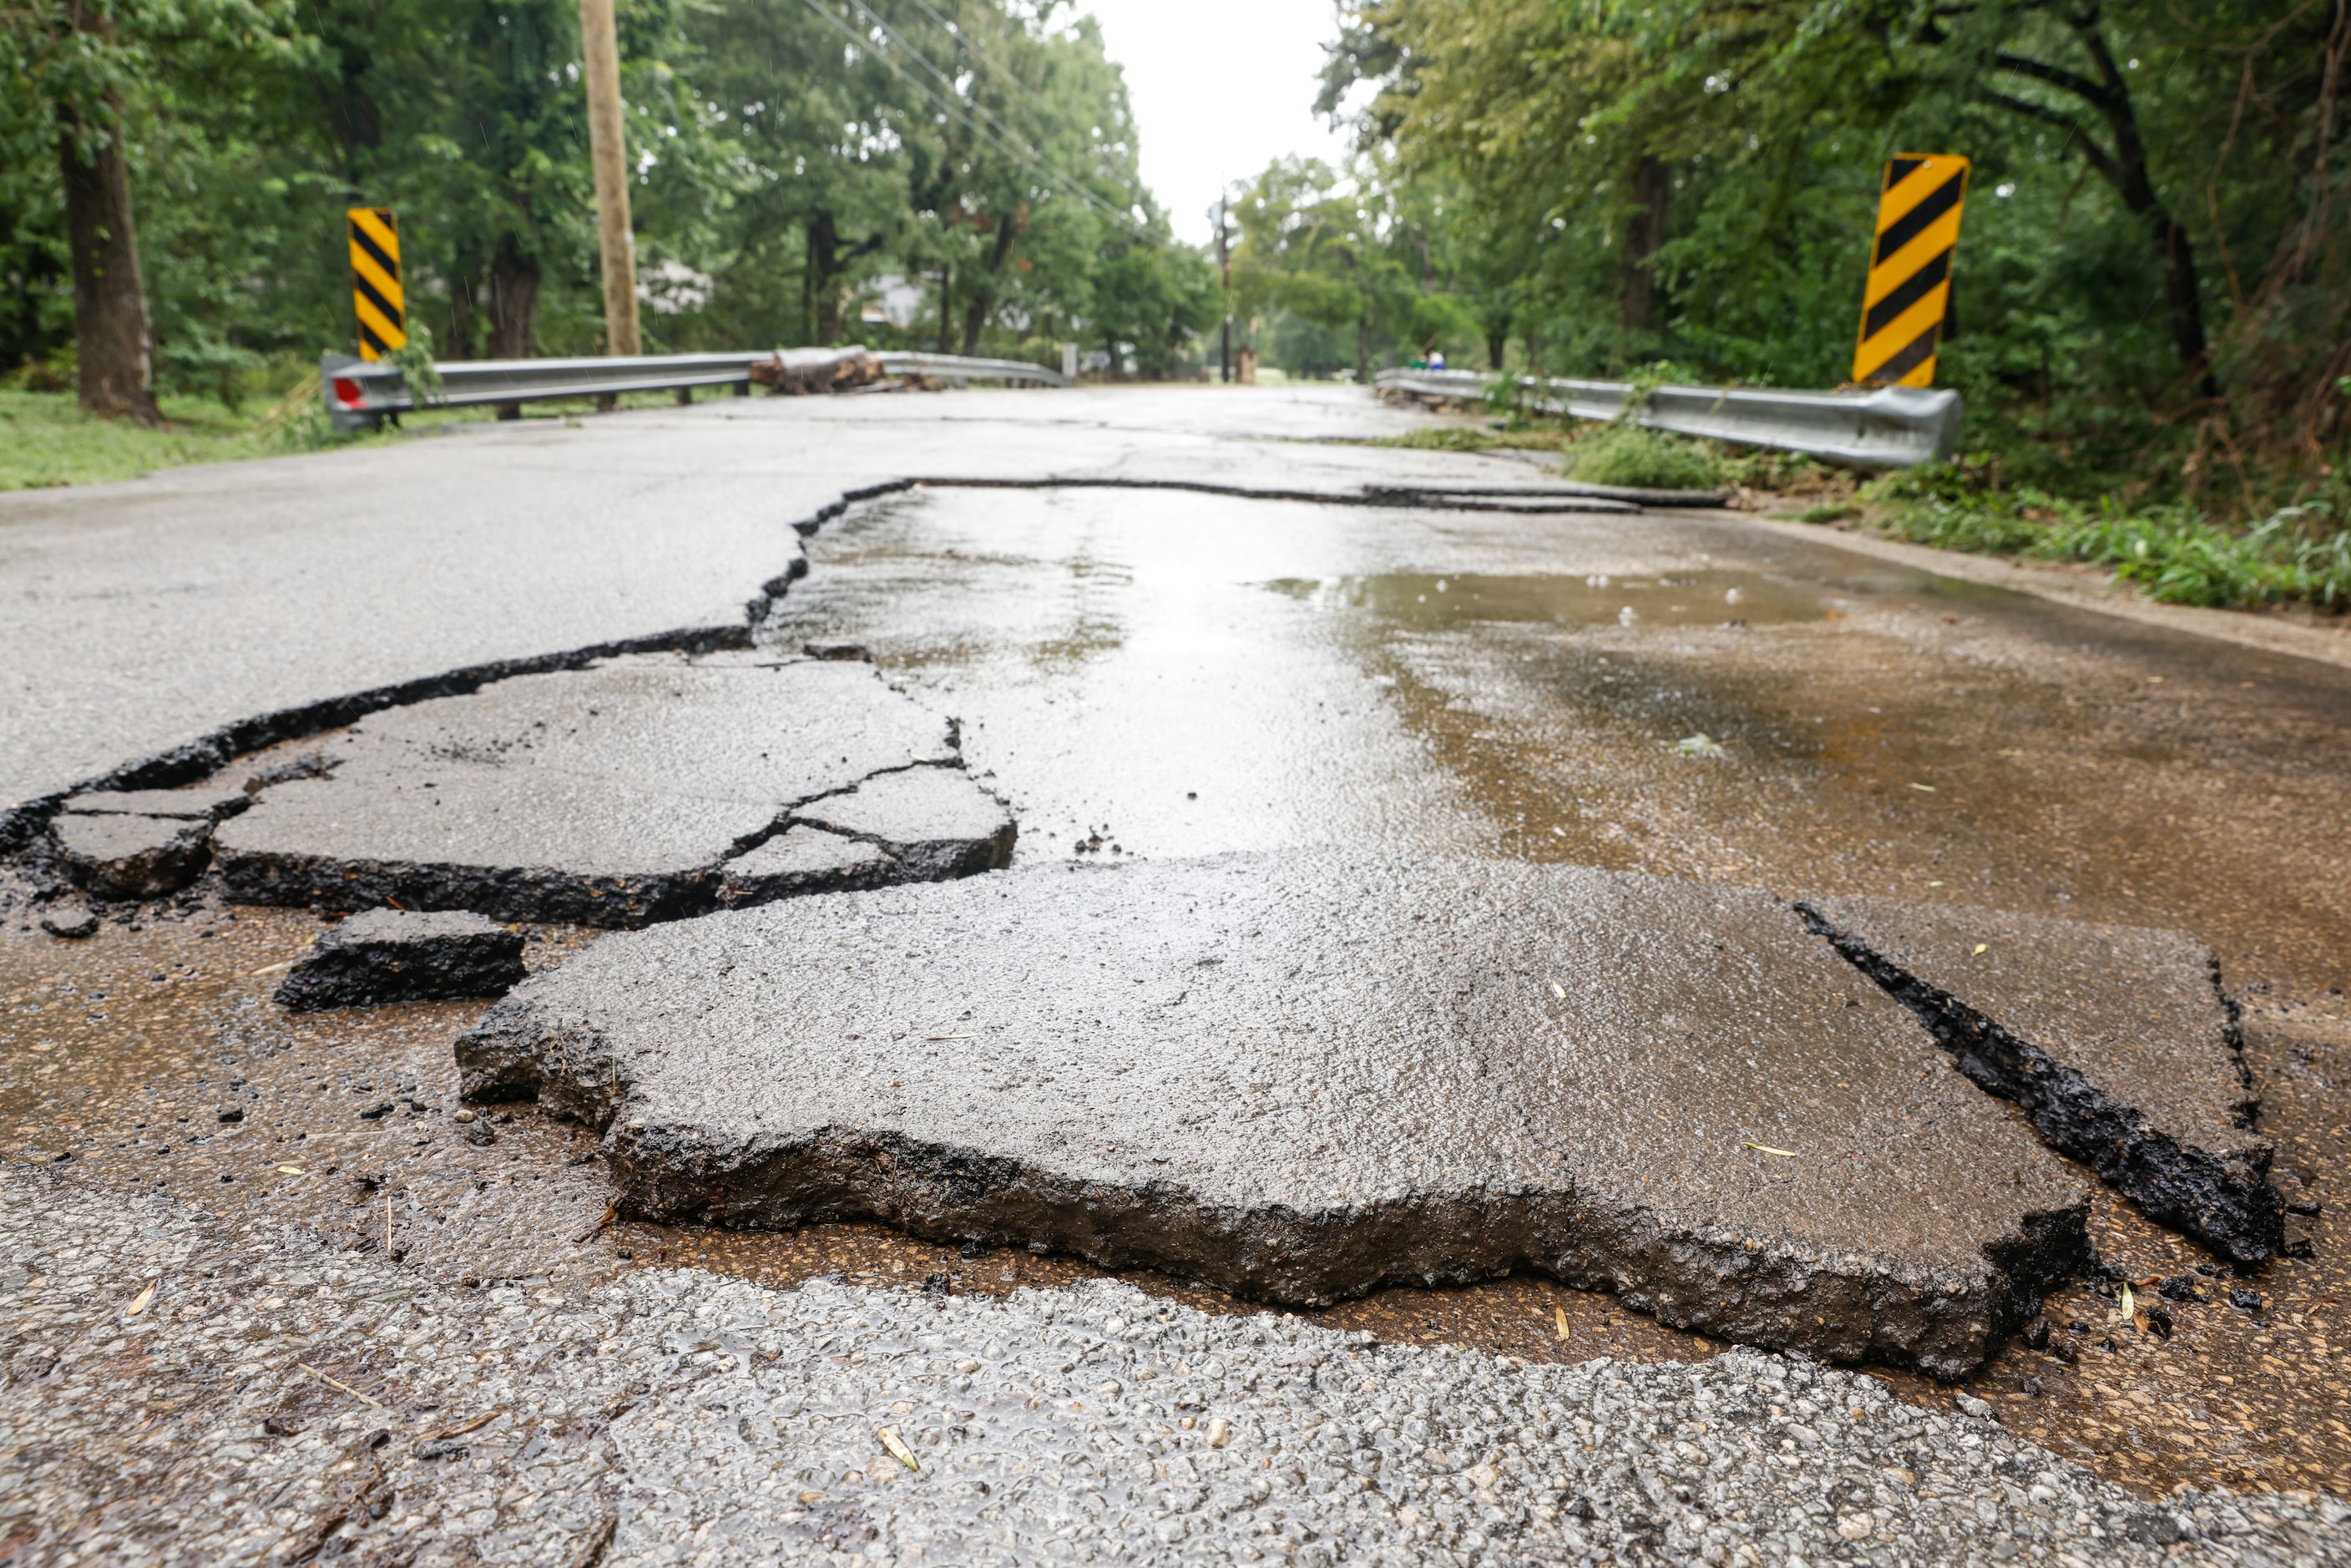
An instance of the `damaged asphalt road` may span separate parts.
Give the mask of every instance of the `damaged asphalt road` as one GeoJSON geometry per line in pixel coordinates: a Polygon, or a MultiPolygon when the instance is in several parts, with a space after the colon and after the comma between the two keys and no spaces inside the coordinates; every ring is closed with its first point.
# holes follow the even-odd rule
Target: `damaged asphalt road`
{"type": "Polygon", "coordinates": [[[1916,1411],[1862,1376],[1740,1353],[1698,1365],[1544,1365],[1451,1350],[1395,1347],[1277,1317],[1212,1317],[1109,1281],[996,1299],[817,1283],[778,1293],[695,1270],[638,1272],[579,1299],[509,1287],[451,1290],[262,1226],[238,1231],[160,1197],[127,1205],[22,1166],[0,1178],[0,1233],[20,1312],[0,1335],[12,1442],[0,1462],[0,1525],[12,1549],[38,1562],[299,1562],[694,1564],[1198,1561],[1387,1564],[1656,1560],[1749,1564],[1840,1558],[1901,1565],[2060,1555],[2120,1564],[2323,1563],[2351,1550],[2351,1508],[2308,1494],[2246,1500],[2187,1492],[2152,1506],[1972,1416],[1916,1411]]]}
{"type": "MultiPolygon", "coordinates": [[[[17,824],[50,822],[10,891],[24,964],[92,897],[99,947],[184,948],[165,925],[223,918],[223,898],[340,910],[422,904],[529,923],[532,979],[467,1037],[465,1088],[478,1100],[528,1091],[604,1128],[608,1162],[578,1171],[587,1143],[420,1092],[361,1108],[515,1175],[402,1213],[404,1268],[514,1280],[569,1303],[632,1258],[612,1236],[872,1216],[923,1236],[1048,1250],[1301,1305],[1374,1291],[1361,1308],[1514,1268],[1543,1272],[1722,1339],[2008,1379],[2023,1354],[2090,1382],[2075,1295],[2138,1277],[2132,1226],[2168,1225],[2236,1263],[2281,1332],[2324,1368],[2334,1271],[2310,1156],[2257,1119],[2220,995],[2322,1011],[2341,915],[2303,828],[2340,806],[2345,699],[2335,674],[1938,580],[1713,517],[1509,497],[1487,458],[1273,444],[1227,429],[1209,400],[1133,402],[1066,446],[990,412],[986,467],[1011,477],[1020,453],[1092,451],[1113,486],[904,487],[840,483],[744,552],[732,610],[657,624],[566,608],[585,635],[527,646],[456,639],[435,668],[356,620],[349,651],[376,686],[224,673],[266,700],[172,719],[120,706],[120,748],[52,784],[17,824]],[[2271,809],[2222,832],[2195,803],[2256,778],[2271,809]],[[114,782],[185,789],[59,803],[64,787],[147,758],[114,782]],[[2210,868],[2284,847],[2254,897],[2210,868]],[[1331,488],[1375,504],[1243,498],[1331,488]],[[651,926],[583,946],[585,926],[651,926]]],[[[130,1133],[121,1110],[53,1110],[39,1021],[14,1061],[15,1157],[130,1133]]],[[[268,975],[192,1015],[256,1086],[276,1081],[268,975]]],[[[300,1038],[379,1082],[364,1009],[311,1015],[300,1038]]],[[[1307,1525],[1338,1555],[1376,1556],[1409,1506],[1378,1518],[1307,1525]]],[[[1834,1513],[1752,1552],[1868,1556],[1834,1513]]],[[[1415,1550],[1512,1556],[1473,1516],[1415,1550]]],[[[2235,1340],[2183,1303],[2174,1361],[2235,1340]]],[[[259,1201],[233,1161],[199,1202],[235,1212],[259,1201]]],[[[1303,425],[1364,429],[1365,415],[1308,400],[1303,425]]],[[[2216,1434],[2167,1474],[2251,1449],[2216,1434]]],[[[430,1082],[474,1009],[445,1015],[430,1082]]],[[[365,1223],[316,1233],[366,1251],[365,1223]]],[[[11,996],[57,995],[27,967],[11,996]]]]}
{"type": "Polygon", "coordinates": [[[477,1103],[529,1095],[603,1132],[623,1204],[632,1215],[780,1228],[841,1218],[877,1218],[938,1239],[1071,1251],[1103,1266],[1155,1268],[1280,1304],[1317,1304],[1387,1283],[1460,1281],[1528,1266],[1719,1338],[1965,1375],[2086,1256],[2084,1187],[1938,1056],[1922,1028],[1767,894],[1626,874],[1475,862],[1417,869],[1321,853],[1030,871],[918,893],[800,901],[605,942],[508,999],[456,1045],[463,1093],[477,1103]]]}

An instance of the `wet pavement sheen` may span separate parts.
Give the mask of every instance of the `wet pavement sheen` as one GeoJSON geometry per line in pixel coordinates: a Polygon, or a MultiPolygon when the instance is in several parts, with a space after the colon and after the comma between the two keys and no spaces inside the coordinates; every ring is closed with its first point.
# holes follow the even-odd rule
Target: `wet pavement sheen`
{"type": "MultiPolygon", "coordinates": [[[[1408,857],[1465,852],[1834,894],[1896,894],[2187,931],[2213,948],[2248,1014],[2248,1047],[2289,1200],[2334,1197],[2351,1136],[2351,1013],[2337,994],[2347,941],[2340,830],[2351,796],[2351,675],[1886,566],[1851,552],[1691,515],[1518,517],[1249,502],[1126,492],[935,491],[858,509],[809,542],[812,567],[766,629],[774,643],[857,642],[925,705],[958,718],[969,768],[1011,799],[1022,829],[1015,863],[1335,844],[1408,857]]],[[[945,1271],[964,1290],[1070,1277],[1075,1264],[997,1253],[969,1259],[883,1230],[831,1226],[782,1237],[600,1222],[611,1193],[583,1136],[527,1111],[476,1145],[449,1120],[456,1082],[447,1045],[482,1009],[450,1002],[293,1019],[265,999],[317,920],[203,904],[70,946],[38,935],[20,898],[0,935],[0,1158],[72,1159],[91,1179],[144,1185],[313,1226],[354,1246],[378,1246],[390,1194],[394,1249],[436,1274],[544,1278],[569,1289],[658,1257],[784,1282],[838,1269],[883,1283],[945,1271]]],[[[2175,1305],[2172,1337],[2142,1336],[2086,1285],[2052,1301],[2053,1318],[2084,1324],[2071,1365],[2013,1343],[1972,1384],[2016,1429],[2126,1485],[2339,1486],[2351,1467],[2339,1310],[2347,1281],[2331,1211],[2302,1221],[2316,1252],[2175,1305]],[[2229,1287],[2258,1290],[2257,1312],[2228,1305],[2229,1287]]],[[[1699,1356],[1714,1347],[1544,1281],[1515,1278],[1451,1290],[1390,1290],[1314,1315],[1400,1338],[1455,1338],[1520,1354],[1699,1356]]],[[[2119,1272],[2168,1278],[2210,1258],[2101,1190],[2091,1230],[2119,1272]]],[[[537,967],[585,938],[542,930],[528,955],[537,967]]],[[[1894,1374],[1906,1397],[1947,1404],[1949,1390],[1894,1374]]],[[[1144,1276],[1137,1282],[1212,1303],[1214,1293],[1144,1276]]]]}

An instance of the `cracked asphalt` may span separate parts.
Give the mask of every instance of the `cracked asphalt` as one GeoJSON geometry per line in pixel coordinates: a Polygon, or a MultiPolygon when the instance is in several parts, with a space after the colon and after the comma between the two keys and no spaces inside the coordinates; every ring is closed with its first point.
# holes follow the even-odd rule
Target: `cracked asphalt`
{"type": "MultiPolygon", "coordinates": [[[[805,541],[810,570],[753,628],[768,646],[854,643],[924,706],[959,720],[967,766],[1019,820],[1016,864],[1300,847],[1555,861],[1823,894],[1888,894],[2183,930],[2213,948],[2237,1001],[2302,1256],[2241,1278],[2101,1188],[2090,1228],[2111,1275],[2052,1298],[2048,1347],[2013,1342],[1963,1386],[1863,1367],[1932,1448],[1959,1465],[1970,1397],[2071,1490],[2044,1531],[1975,1470],[1946,1559],[2343,1561],[2339,1502],[2351,1465],[2340,1321],[2346,1279],[2331,1207],[2351,1139],[2351,1036],[2339,825],[2351,793],[2351,674],[2339,666],[1924,572],[1849,541],[1698,513],[1517,515],[1247,501],[1171,492],[928,488],[856,507],[805,541]],[[2120,1313],[2119,1281],[2188,1281],[2168,1316],[2164,1338],[2120,1313]],[[2124,1521],[2160,1498],[2170,1536],[2139,1540],[2124,1521]]],[[[34,800],[252,716],[454,668],[693,627],[729,627],[800,545],[791,528],[852,486],[919,472],[1023,478],[1055,473],[1340,490],[1366,482],[1526,483],[1520,464],[1321,442],[1406,428],[1407,417],[1328,390],[1244,399],[1186,391],[751,402],[450,438],[361,455],[362,476],[316,458],[218,467],[93,490],[0,499],[0,581],[20,648],[0,729],[0,804],[34,800]]],[[[91,1264],[60,1300],[13,1231],[0,1281],[8,1343],[131,1299],[160,1237],[109,1217],[168,1214],[188,1258],[240,1258],[224,1300],[257,1314],[271,1272],[341,1269],[480,1314],[493,1359],[548,1371],[554,1314],[651,1289],[739,1318],[752,1286],[783,1347],[825,1313],[887,1318],[935,1275],[954,1296],[1092,1302],[1091,1269],[1023,1252],[962,1254],[871,1227],[821,1226],[778,1237],[607,1219],[613,1193],[585,1134],[523,1106],[460,1121],[449,1044],[483,1009],[444,1002],[292,1017],[266,1001],[317,917],[229,904],[206,883],[169,905],[111,909],[86,943],[46,936],[31,872],[0,882],[0,1195],[51,1211],[47,1257],[89,1226],[91,1264]]],[[[280,1437],[263,1423],[329,1386],[277,1361],[248,1368],[200,1350],[174,1361],[110,1363],[95,1402],[60,1400],[57,1366],[9,1354],[1,1551],[26,1561],[434,1559],[667,1561],[649,1541],[710,1523],[684,1500],[746,1484],[653,1444],[566,1469],[519,1442],[479,1447],[467,1505],[426,1511],[413,1444],[461,1399],[407,1395],[402,1464],[367,1460],[365,1405],[280,1437]],[[120,1479],[39,1467],[35,1443],[83,1442],[141,1400],[205,1457],[120,1479]],[[24,1533],[23,1521],[187,1511],[213,1495],[233,1500],[210,1535],[24,1533]]],[[[1379,1520],[1302,1489],[1281,1524],[1226,1502],[1231,1530],[1166,1538],[1071,1487],[1068,1521],[1145,1559],[1322,1549],[1333,1560],[1895,1560],[1889,1530],[1840,1534],[1845,1512],[1762,1490],[1624,1531],[1648,1482],[1597,1466],[1569,1488],[1529,1486],[1514,1535],[1389,1499],[1379,1520]]],[[[1403,1347],[1461,1346],[1508,1382],[1512,1363],[1658,1366],[1641,1398],[1683,1416],[1759,1377],[1745,1356],[1537,1278],[1382,1291],[1295,1320],[1403,1347]]],[[[961,1562],[898,1480],[850,1539],[807,1535],[796,1485],[724,1553],[961,1562]]],[[[1256,1309],[1180,1280],[1130,1275],[1153,1312],[1254,1324],[1256,1309]]],[[[602,1383],[528,1394],[582,1446],[611,1442],[602,1383]]],[[[531,967],[558,963],[594,932],[530,927],[531,967]]],[[[1050,1333],[1025,1304],[980,1340],[1050,1333]]],[[[388,1363],[309,1363],[352,1388],[388,1363]]]]}

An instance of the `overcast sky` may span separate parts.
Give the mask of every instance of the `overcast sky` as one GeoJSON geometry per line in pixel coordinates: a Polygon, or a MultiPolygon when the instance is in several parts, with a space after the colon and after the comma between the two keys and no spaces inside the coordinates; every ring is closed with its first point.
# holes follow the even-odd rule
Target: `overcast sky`
{"type": "Polygon", "coordinates": [[[1100,20],[1108,55],[1122,66],[1140,127],[1142,173],[1182,238],[1199,243],[1213,236],[1213,223],[1206,214],[1226,182],[1250,179],[1276,156],[1301,152],[1337,162],[1345,155],[1345,144],[1311,111],[1324,43],[1337,35],[1332,0],[1079,0],[1081,9],[1100,20]]]}

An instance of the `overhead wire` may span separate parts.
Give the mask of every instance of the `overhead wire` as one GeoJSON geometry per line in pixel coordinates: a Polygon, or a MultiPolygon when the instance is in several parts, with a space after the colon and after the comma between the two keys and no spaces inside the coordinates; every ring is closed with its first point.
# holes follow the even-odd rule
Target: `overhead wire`
{"type": "MultiPolygon", "coordinates": [[[[945,97],[914,74],[898,70],[897,63],[883,57],[893,68],[941,110],[1009,157],[1029,168],[1136,237],[1147,237],[1147,231],[1129,214],[1119,210],[1048,162],[1040,153],[983,109],[965,103],[954,88],[954,79],[860,0],[849,0],[890,43],[933,75],[949,89],[945,97]],[[1022,144],[1009,145],[1007,139],[1022,144]]],[[[820,0],[802,0],[808,8],[862,49],[872,49],[873,42],[820,0]]]]}
{"type": "MultiPolygon", "coordinates": [[[[904,52],[936,78],[960,109],[985,119],[1001,138],[1019,144],[1018,153],[1033,167],[1060,182],[1068,192],[1139,235],[1144,231],[1132,219],[1051,164],[1043,152],[977,102],[965,103],[954,78],[931,60],[922,50],[862,0],[848,0],[851,5],[904,52]]],[[[925,5],[921,8],[954,37],[961,36],[925,5]]],[[[1016,78],[1009,78],[1011,87],[1025,95],[1032,90],[1016,78]]],[[[1000,75],[1010,76],[991,60],[987,63],[1000,75]]],[[[1005,151],[1013,152],[999,140],[997,144],[1005,151]]]]}

